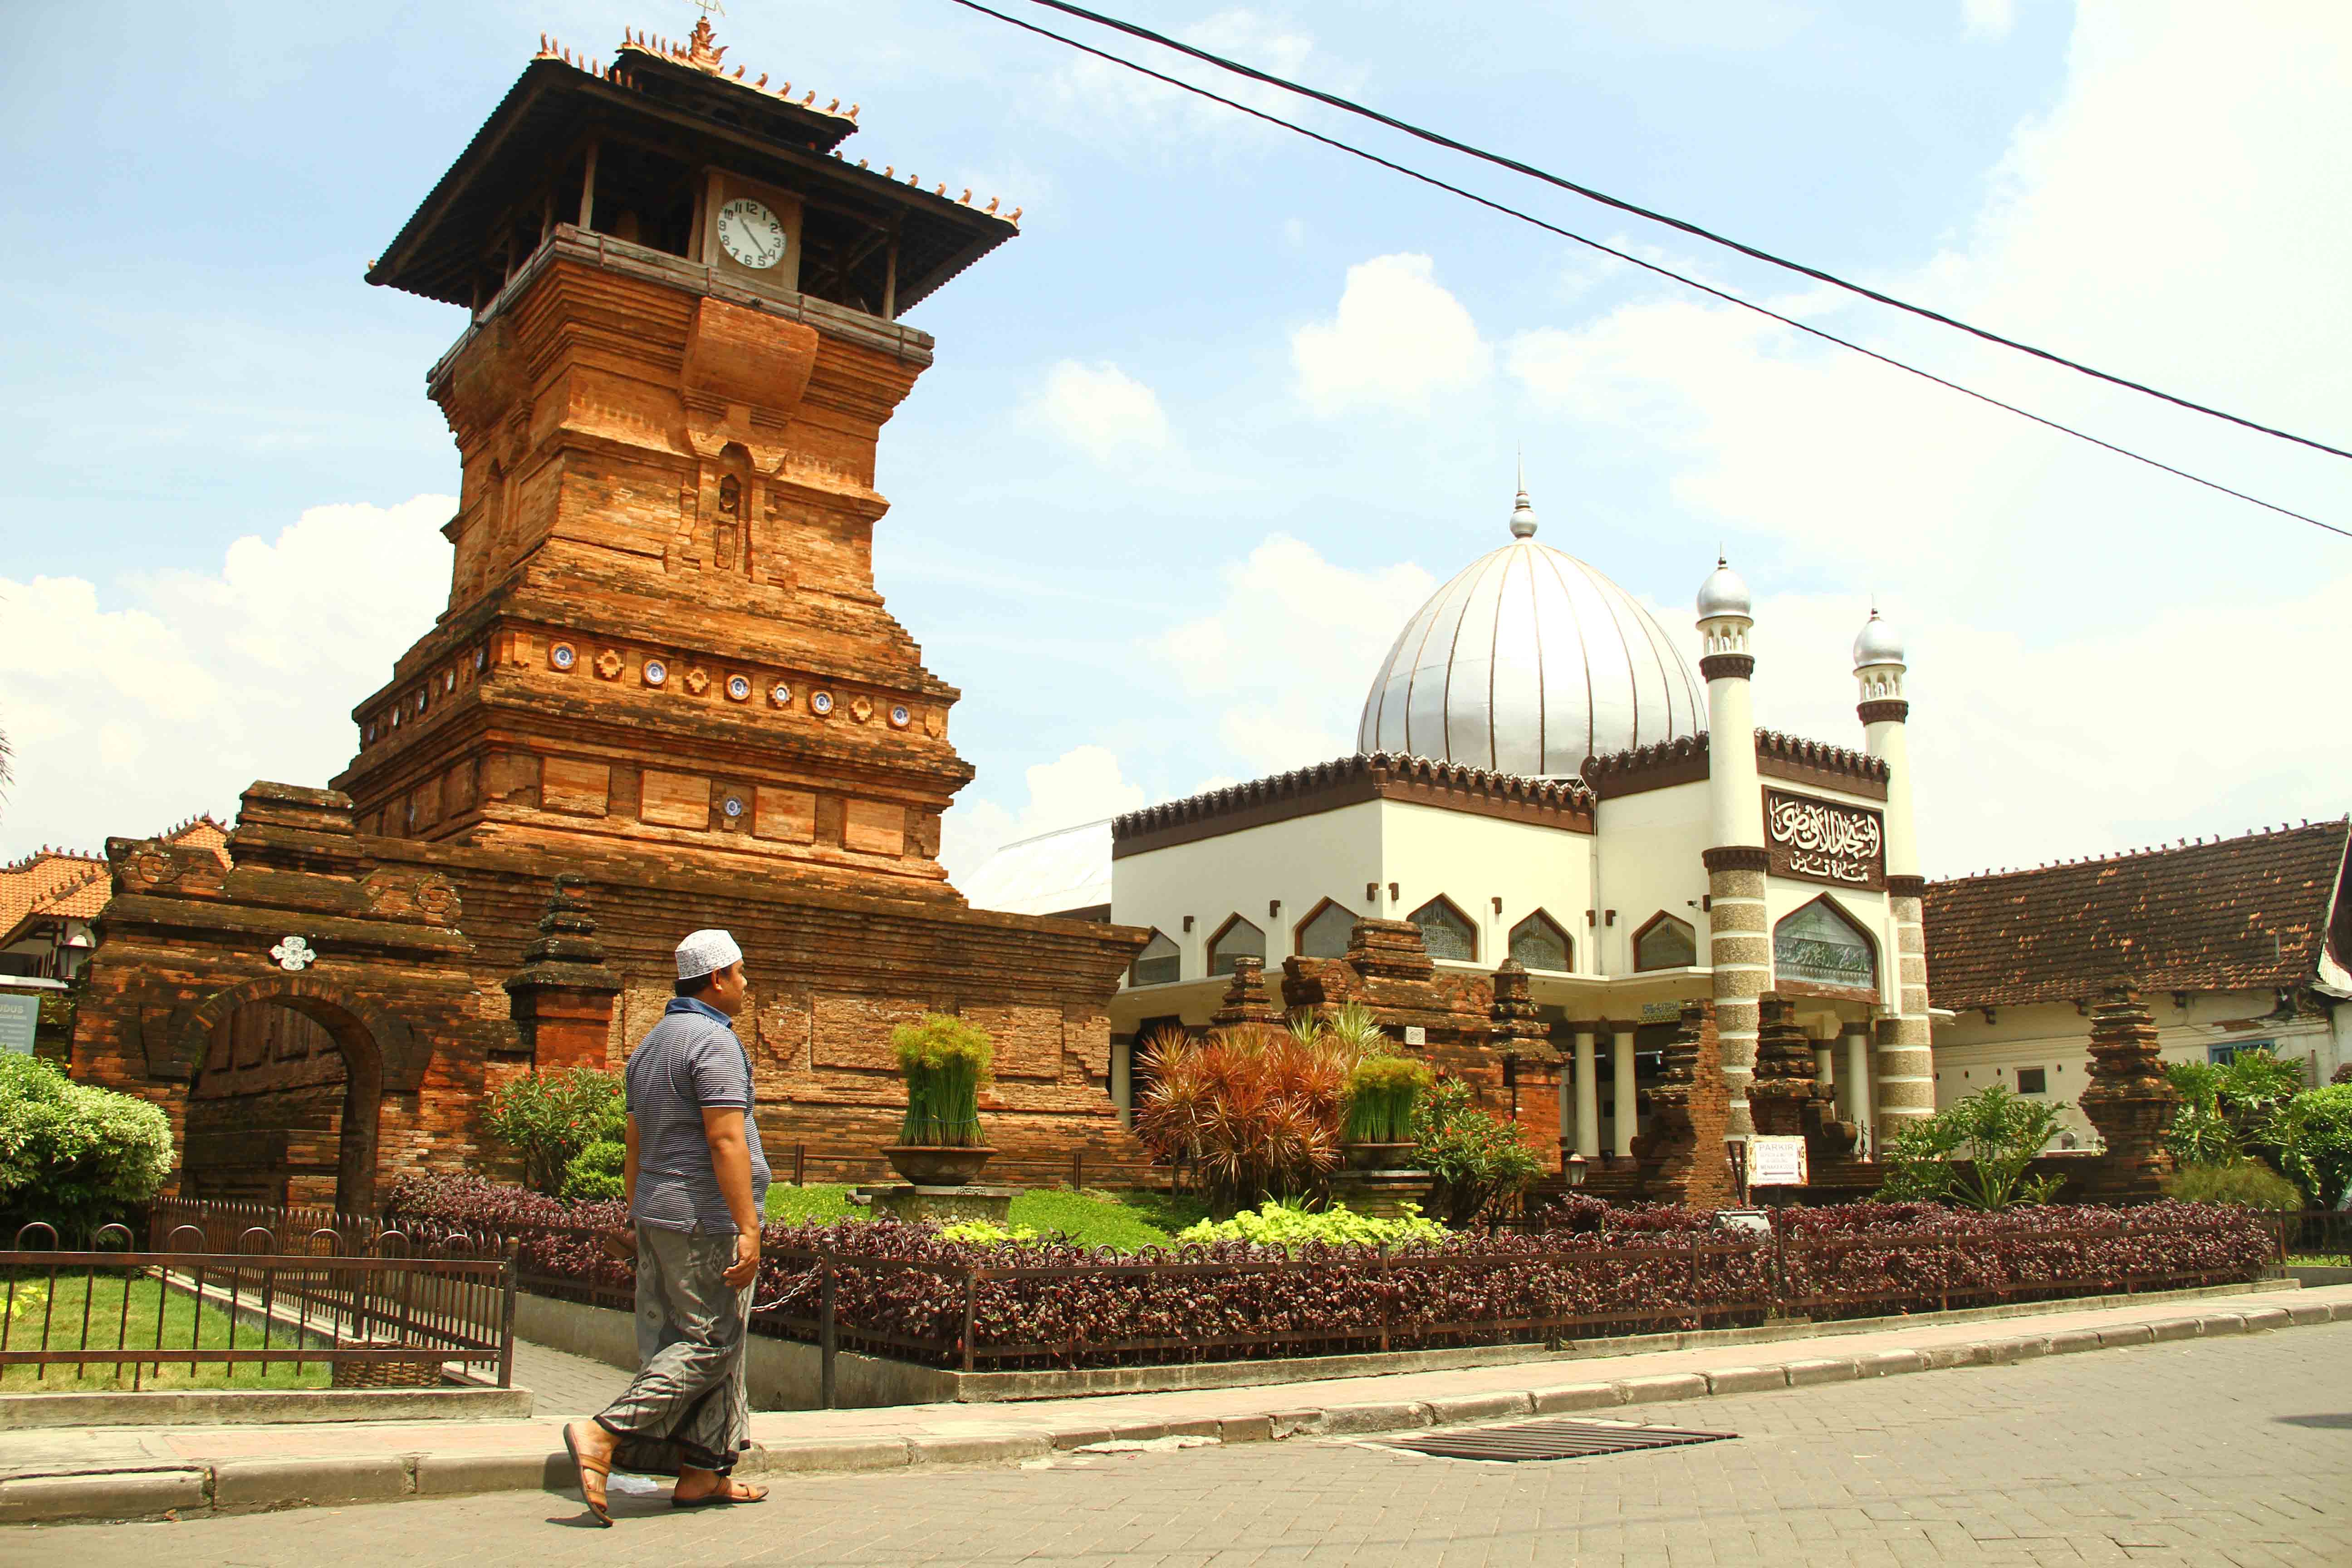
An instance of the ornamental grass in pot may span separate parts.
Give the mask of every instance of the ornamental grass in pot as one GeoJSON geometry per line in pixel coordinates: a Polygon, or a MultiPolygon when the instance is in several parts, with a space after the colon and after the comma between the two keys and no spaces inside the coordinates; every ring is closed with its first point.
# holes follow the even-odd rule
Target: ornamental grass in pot
{"type": "Polygon", "coordinates": [[[1418,1141],[1414,1124],[1414,1111],[1433,1083],[1433,1073],[1425,1062],[1403,1057],[1381,1055],[1363,1057],[1349,1071],[1346,1089],[1343,1152],[1349,1168],[1360,1170],[1387,1170],[1408,1165],[1418,1141]]]}
{"type": "Polygon", "coordinates": [[[979,1089],[988,1079],[992,1061],[992,1039],[985,1030],[955,1016],[932,1014],[893,1029],[892,1044],[908,1088],[908,1103],[897,1144],[883,1150],[894,1169],[909,1183],[924,1186],[960,1186],[974,1178],[995,1151],[982,1142],[978,1101],[979,1089]]]}

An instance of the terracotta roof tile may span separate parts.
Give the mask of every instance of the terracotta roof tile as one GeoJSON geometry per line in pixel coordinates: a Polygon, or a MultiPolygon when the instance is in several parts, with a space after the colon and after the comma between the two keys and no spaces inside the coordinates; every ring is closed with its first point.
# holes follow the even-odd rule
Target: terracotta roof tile
{"type": "Polygon", "coordinates": [[[2078,999],[2119,970],[2133,973],[2145,991],[2219,991],[2300,985],[2311,981],[2328,940],[2352,826],[2341,820],[2203,844],[1931,883],[1927,890],[1925,917],[1930,998],[1937,1006],[1957,1008],[2078,999]]]}
{"type": "Polygon", "coordinates": [[[107,867],[103,858],[67,851],[45,849],[0,868],[0,932],[10,931],[37,905],[65,889],[80,884],[95,874],[102,878],[107,867]]]}

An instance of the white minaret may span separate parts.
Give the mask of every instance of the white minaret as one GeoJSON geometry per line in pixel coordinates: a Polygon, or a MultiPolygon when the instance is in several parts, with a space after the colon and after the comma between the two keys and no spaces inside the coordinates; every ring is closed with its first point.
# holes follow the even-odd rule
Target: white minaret
{"type": "Polygon", "coordinates": [[[1876,1026],[1877,1091],[1872,1099],[1876,1112],[1875,1142],[1881,1148],[1906,1126],[1933,1114],[1935,1102],[1923,913],[1924,883],[1916,850],[1906,734],[1908,705],[1904,688],[1905,655],[1900,637],[1874,608],[1853,649],[1867,753],[1885,763],[1888,771],[1884,851],[1890,910],[1897,948],[1895,967],[1898,1000],[1894,1016],[1880,1019],[1876,1026]]]}
{"type": "Polygon", "coordinates": [[[1702,643],[1701,673],[1706,683],[1709,716],[1710,845],[1702,853],[1709,887],[1709,948],[1715,1021],[1726,1091],[1726,1138],[1748,1138],[1754,1133],[1748,1097],[1757,1063],[1760,998],[1770,975],[1770,945],[1764,893],[1769,858],[1765,845],[1761,793],[1756,762],[1751,696],[1750,596],[1744,582],[1721,558],[1699,591],[1696,606],[1702,643]]]}

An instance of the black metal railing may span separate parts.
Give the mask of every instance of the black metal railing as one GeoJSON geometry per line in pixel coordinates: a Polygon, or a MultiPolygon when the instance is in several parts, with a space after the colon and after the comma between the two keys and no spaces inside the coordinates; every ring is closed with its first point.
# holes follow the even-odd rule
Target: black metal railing
{"type": "Polygon", "coordinates": [[[241,1368],[320,1366],[336,1387],[428,1386],[454,1363],[467,1378],[511,1386],[516,1269],[511,1257],[456,1236],[420,1243],[403,1231],[376,1226],[358,1247],[324,1226],[289,1244],[287,1226],[249,1225],[233,1237],[222,1235],[232,1216],[155,1215],[145,1250],[124,1225],[105,1226],[79,1247],[62,1247],[55,1227],[38,1221],[22,1226],[0,1256],[0,1383],[14,1368],[31,1367],[36,1386],[52,1387],[52,1373],[81,1384],[99,1367],[142,1391],[166,1368],[219,1368],[226,1386],[241,1368]]]}

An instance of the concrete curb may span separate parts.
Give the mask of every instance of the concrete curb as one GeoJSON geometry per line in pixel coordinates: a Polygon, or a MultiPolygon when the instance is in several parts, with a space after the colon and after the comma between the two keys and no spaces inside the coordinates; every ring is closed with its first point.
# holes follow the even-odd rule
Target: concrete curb
{"type": "MultiPolygon", "coordinates": [[[[883,1471],[918,1466],[1013,1464],[1105,1442],[1193,1436],[1230,1443],[1279,1441],[1294,1436],[1345,1437],[1806,1387],[1943,1369],[2007,1365],[2036,1358],[2352,1321],[2352,1301],[2210,1311],[2101,1330],[2074,1330],[1841,1357],[1811,1356],[1710,1372],[1649,1375],[1421,1402],[1366,1402],[1190,1421],[1008,1433],[933,1434],[914,1436],[789,1443],[754,1448],[740,1466],[746,1475],[783,1476],[883,1471]]],[[[211,1511],[224,1513],[508,1490],[571,1490],[572,1468],[561,1452],[550,1455],[460,1453],[356,1457],[328,1459],[253,1459],[0,1479],[0,1523],[143,1519],[211,1511]]]]}

